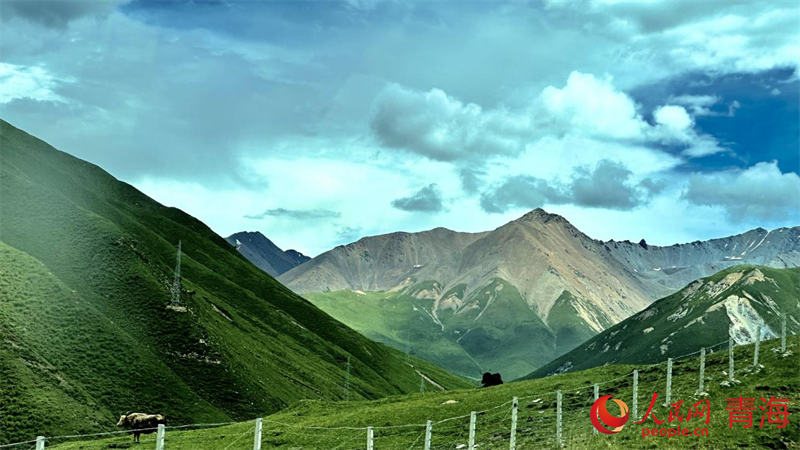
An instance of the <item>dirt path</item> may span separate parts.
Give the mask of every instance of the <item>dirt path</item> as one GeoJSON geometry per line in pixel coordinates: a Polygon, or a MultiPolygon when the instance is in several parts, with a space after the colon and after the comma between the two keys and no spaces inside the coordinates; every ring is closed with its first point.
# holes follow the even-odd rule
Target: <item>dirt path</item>
{"type": "Polygon", "coordinates": [[[415,369],[416,373],[418,373],[420,376],[431,384],[443,391],[446,390],[445,388],[431,379],[423,373],[418,370],[415,369]]]}

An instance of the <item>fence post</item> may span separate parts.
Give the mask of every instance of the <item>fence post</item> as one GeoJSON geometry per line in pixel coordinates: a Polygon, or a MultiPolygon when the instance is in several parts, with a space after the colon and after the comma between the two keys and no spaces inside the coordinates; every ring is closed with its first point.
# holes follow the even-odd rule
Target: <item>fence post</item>
{"type": "Polygon", "coordinates": [[[734,380],[734,343],[733,338],[729,336],[729,380],[732,381],[734,380]]]}
{"type": "Polygon", "coordinates": [[[699,384],[698,393],[702,393],[704,390],[704,375],[705,367],[706,349],[701,347],[700,363],[699,376],[699,384]]]}
{"type": "Polygon", "coordinates": [[[373,427],[368,427],[367,430],[367,450],[373,450],[374,448],[374,440],[373,427]]]}
{"type": "Polygon", "coordinates": [[[510,441],[509,450],[516,450],[516,431],[517,427],[518,405],[518,398],[513,396],[512,404],[511,423],[510,437],[510,441]]]}
{"type": "Polygon", "coordinates": [[[262,432],[262,428],[263,422],[262,418],[257,418],[255,421],[254,444],[253,450],[261,450],[262,432]]]}
{"type": "MultiPolygon", "coordinates": [[[[595,402],[598,400],[599,396],[599,384],[594,384],[594,400],[595,402]]],[[[596,436],[598,434],[598,430],[594,427],[593,428],[593,432],[596,436]]]]}
{"type": "Polygon", "coordinates": [[[633,392],[632,409],[632,413],[634,418],[638,417],[638,374],[638,370],[633,370],[633,392]]]}
{"type": "Polygon", "coordinates": [[[37,436],[36,441],[36,445],[35,449],[38,450],[44,450],[45,448],[45,437],[43,436],[37,436]]]}
{"type": "Polygon", "coordinates": [[[757,326],[756,329],[756,336],[753,365],[755,369],[756,368],[758,367],[758,360],[760,343],[761,333],[761,326],[757,326]]]}
{"type": "Polygon", "coordinates": [[[786,353],[786,316],[785,312],[782,316],[781,338],[781,353],[786,353]]]}
{"type": "Polygon", "coordinates": [[[476,422],[476,412],[472,411],[470,415],[469,436],[469,441],[468,450],[474,450],[475,446],[476,422]]]}
{"type": "Polygon", "coordinates": [[[667,365],[667,373],[666,396],[666,405],[668,408],[671,404],[671,398],[672,376],[672,372],[673,362],[672,358],[668,358],[667,365]]]}
{"type": "Polygon", "coordinates": [[[431,448],[431,437],[432,421],[428,420],[426,425],[424,450],[430,450],[431,448]]]}
{"type": "Polygon", "coordinates": [[[156,440],[156,450],[164,450],[165,434],[165,428],[164,424],[158,424],[156,440]]]}
{"type": "Polygon", "coordinates": [[[557,424],[556,436],[557,444],[559,447],[563,447],[562,434],[562,393],[559,389],[557,392],[557,421],[556,426],[557,424]]]}

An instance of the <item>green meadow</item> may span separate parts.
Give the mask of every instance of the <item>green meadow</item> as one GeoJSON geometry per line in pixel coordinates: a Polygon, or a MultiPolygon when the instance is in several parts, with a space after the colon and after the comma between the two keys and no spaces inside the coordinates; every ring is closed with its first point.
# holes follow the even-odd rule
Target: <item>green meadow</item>
{"type": "MultiPolygon", "coordinates": [[[[374,449],[422,449],[424,444],[424,423],[432,420],[432,449],[459,449],[467,444],[470,411],[478,411],[476,442],[479,449],[509,449],[512,397],[519,397],[517,449],[556,449],[556,391],[563,391],[563,446],[568,449],[727,449],[753,447],[774,448],[798,448],[800,423],[794,412],[800,407],[800,337],[790,337],[787,354],[780,354],[780,339],[763,342],[760,349],[760,368],[752,367],[754,344],[735,347],[735,382],[728,383],[728,350],[711,352],[706,359],[705,393],[697,394],[699,359],[695,357],[675,361],[673,369],[672,402],[683,401],[682,412],[684,417],[690,406],[704,399],[710,402],[710,423],[706,426],[701,418],[693,418],[688,422],[665,423],[657,428],[708,428],[708,436],[642,437],[642,426],[632,422],[641,420],[655,391],[659,398],[651,413],[661,420],[668,419],[668,409],[663,405],[666,386],[666,364],[643,366],[611,365],[540,379],[505,384],[498,387],[395,396],[371,401],[334,402],[306,400],[279,413],[263,417],[262,448],[306,450],[366,449],[366,426],[374,427],[374,449]],[[600,383],[600,395],[612,395],[632,407],[632,372],[635,368],[639,370],[638,413],[615,435],[594,434],[589,417],[594,383],[600,383]],[[759,398],[789,398],[789,425],[782,429],[768,423],[760,429],[761,411],[754,412],[754,428],[743,428],[739,423],[729,428],[728,398],[754,398],[757,405],[764,405],[759,398]]],[[[253,447],[254,421],[234,425],[195,430],[166,430],[165,449],[197,450],[249,449],[253,447]]],[[[87,440],[51,440],[53,448],[64,450],[123,448],[155,448],[155,435],[143,435],[141,445],[132,445],[130,436],[124,435],[107,439],[87,440]]],[[[651,419],[647,419],[647,428],[657,427],[651,419]]],[[[613,405],[609,412],[619,414],[613,405]]]]}

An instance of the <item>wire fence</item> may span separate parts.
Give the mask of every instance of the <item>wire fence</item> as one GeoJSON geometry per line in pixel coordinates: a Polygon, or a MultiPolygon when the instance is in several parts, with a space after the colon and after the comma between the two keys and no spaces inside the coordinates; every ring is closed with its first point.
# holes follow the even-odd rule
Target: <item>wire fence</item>
{"type": "MultiPolygon", "coordinates": [[[[649,408],[655,416],[664,417],[671,406],[659,396],[659,401],[651,405],[652,393],[665,392],[665,396],[672,399],[703,395],[705,356],[728,350],[731,370],[722,373],[734,382],[736,371],[758,369],[759,346],[765,327],[776,324],[774,320],[758,326],[752,362],[737,361],[740,367],[734,367],[734,353],[729,351],[737,346],[732,338],[655,364],[646,365],[607,380],[566,387],[548,392],[529,393],[483,409],[424,423],[416,423],[376,426],[316,426],[265,418],[248,421],[167,426],[118,431],[45,437],[41,436],[34,440],[0,445],[0,449],[41,450],[47,448],[93,450],[129,447],[131,435],[141,433],[146,443],[154,444],[157,450],[225,450],[289,446],[294,448],[390,450],[473,449],[560,448],[591,448],[592,436],[597,434],[590,421],[585,420],[596,400],[611,390],[617,398],[621,395],[632,400],[631,417],[642,417],[649,408]],[[688,368],[686,359],[701,354],[697,382],[672,384],[672,371],[695,371],[694,366],[688,368]]],[[[780,344],[774,348],[775,353],[787,355],[786,315],[782,315],[780,344]]]]}

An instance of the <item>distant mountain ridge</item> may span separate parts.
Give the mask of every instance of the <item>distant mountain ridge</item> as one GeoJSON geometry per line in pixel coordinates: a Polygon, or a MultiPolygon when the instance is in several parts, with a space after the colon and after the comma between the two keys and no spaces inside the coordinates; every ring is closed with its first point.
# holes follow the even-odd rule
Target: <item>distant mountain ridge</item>
{"type": "Polygon", "coordinates": [[[311,259],[311,258],[295,250],[290,249],[285,251],[281,249],[259,231],[251,232],[243,231],[231,235],[225,238],[230,244],[235,246],[238,251],[247,259],[255,265],[269,274],[275,277],[311,259]]]}
{"type": "Polygon", "coordinates": [[[800,267],[800,227],[784,227],[769,231],[760,227],[737,235],[721,238],[667,246],[650,246],[643,240],[636,244],[626,241],[619,242],[609,241],[605,243],[606,248],[615,258],[636,272],[639,277],[657,282],[672,292],[699,278],[708,276],[725,268],[741,264],[761,265],[778,268],[800,267]]]}
{"type": "MultiPolygon", "coordinates": [[[[512,376],[522,376],[618,322],[643,309],[653,301],[672,293],[694,280],[738,264],[759,264],[779,268],[800,266],[800,226],[769,231],[758,229],[727,238],[669,246],[652,246],[643,241],[639,243],[593,240],[560,216],[537,209],[494,230],[480,233],[461,233],[442,228],[416,233],[394,233],[363,238],[356,242],[335,248],[279,276],[279,281],[300,294],[346,291],[401,293],[426,302],[415,306],[420,319],[436,324],[441,333],[456,341],[468,353],[464,357],[475,361],[475,369],[505,370],[512,376]],[[533,339],[524,352],[508,344],[515,342],[523,345],[533,339]]],[[[425,337],[403,339],[391,330],[382,330],[383,342],[405,349],[414,348],[425,358],[425,337]]],[[[352,319],[327,308],[321,296],[306,296],[338,319],[358,329],[352,319]]],[[[452,355],[432,357],[439,364],[464,375],[464,367],[454,368],[452,355]]],[[[394,320],[394,326],[407,326],[394,320]]]]}
{"type": "MultiPolygon", "coordinates": [[[[762,339],[772,339],[780,336],[782,315],[787,313],[787,329],[789,334],[800,329],[800,268],[777,269],[760,266],[741,265],[729,268],[711,276],[694,281],[683,289],[654,303],[643,311],[623,321],[524,378],[535,378],[609,364],[645,364],[654,363],[696,351],[725,341],[730,334],[738,345],[754,342],[760,326],[762,339]]],[[[712,350],[727,349],[725,344],[712,350]]]]}

